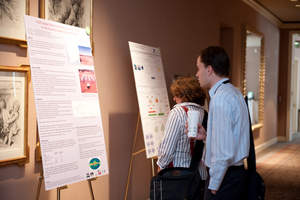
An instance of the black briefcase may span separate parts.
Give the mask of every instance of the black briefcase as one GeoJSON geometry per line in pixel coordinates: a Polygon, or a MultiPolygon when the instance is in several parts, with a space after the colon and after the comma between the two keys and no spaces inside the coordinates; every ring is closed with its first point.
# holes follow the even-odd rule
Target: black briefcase
{"type": "MultiPolygon", "coordinates": [[[[195,148],[192,156],[191,163],[189,168],[174,167],[164,169],[159,172],[157,176],[152,177],[151,181],[150,192],[150,199],[153,200],[202,200],[204,195],[205,181],[201,179],[201,177],[198,170],[198,166],[200,161],[202,157],[204,145],[203,141],[196,141],[195,148]]],[[[207,124],[208,114],[205,110],[204,118],[202,124],[206,130],[207,124]]]]}
{"type": "Polygon", "coordinates": [[[264,200],[265,194],[265,186],[264,182],[262,178],[259,174],[258,172],[249,170],[247,172],[247,200],[264,200]]]}
{"type": "Polygon", "coordinates": [[[198,170],[193,170],[189,168],[181,168],[178,167],[174,168],[169,168],[161,170],[158,175],[153,177],[151,180],[150,195],[150,200],[196,200],[201,199],[202,193],[204,191],[201,191],[203,187],[204,181],[201,180],[198,170]]]}

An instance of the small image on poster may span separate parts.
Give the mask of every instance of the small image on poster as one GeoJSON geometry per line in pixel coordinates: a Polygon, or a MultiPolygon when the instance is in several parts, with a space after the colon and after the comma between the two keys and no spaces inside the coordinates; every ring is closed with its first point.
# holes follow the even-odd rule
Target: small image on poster
{"type": "Polygon", "coordinates": [[[81,88],[81,92],[84,93],[97,93],[97,89],[96,82],[95,74],[94,70],[80,69],[79,70],[79,75],[81,88]]]}
{"type": "Polygon", "coordinates": [[[80,62],[82,65],[93,66],[93,58],[91,48],[82,46],[78,46],[79,50],[80,60],[80,62]]]}
{"type": "Polygon", "coordinates": [[[103,174],[107,173],[106,166],[104,164],[106,161],[102,158],[104,157],[94,157],[89,160],[89,167],[88,171],[86,171],[85,175],[87,179],[92,178],[98,175],[98,176],[103,174]]]}

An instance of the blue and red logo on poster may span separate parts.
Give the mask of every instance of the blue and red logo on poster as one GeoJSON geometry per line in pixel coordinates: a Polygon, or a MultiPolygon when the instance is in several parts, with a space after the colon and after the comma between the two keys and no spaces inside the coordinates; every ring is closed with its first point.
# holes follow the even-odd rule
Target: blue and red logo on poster
{"type": "Polygon", "coordinates": [[[95,170],[99,168],[101,164],[100,160],[98,158],[94,158],[90,160],[89,165],[91,169],[95,170]]]}

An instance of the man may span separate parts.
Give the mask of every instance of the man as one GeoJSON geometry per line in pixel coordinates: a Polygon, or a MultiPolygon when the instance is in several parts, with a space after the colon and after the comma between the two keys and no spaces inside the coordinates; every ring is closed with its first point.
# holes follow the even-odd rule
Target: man
{"type": "MultiPolygon", "coordinates": [[[[228,78],[230,65],[228,56],[222,47],[208,47],[202,51],[197,60],[197,66],[198,70],[196,75],[201,87],[209,89],[210,100],[206,141],[206,147],[204,157],[204,161],[209,171],[209,178],[206,190],[205,199],[214,200],[218,199],[231,200],[240,200],[244,199],[242,196],[244,192],[246,172],[244,168],[243,161],[248,156],[250,144],[249,137],[249,122],[247,106],[241,93],[230,83],[228,78]]],[[[205,135],[204,129],[199,124],[200,130],[199,135],[205,135]]]]}

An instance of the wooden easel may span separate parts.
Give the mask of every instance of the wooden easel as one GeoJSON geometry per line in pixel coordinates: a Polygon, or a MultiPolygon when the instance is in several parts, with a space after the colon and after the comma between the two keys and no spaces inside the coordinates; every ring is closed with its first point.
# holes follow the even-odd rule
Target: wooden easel
{"type": "MultiPolygon", "coordinates": [[[[131,152],[131,156],[129,168],[126,187],[125,193],[124,200],[127,200],[128,192],[132,170],[133,160],[135,156],[147,150],[144,148],[135,152],[134,152],[136,145],[138,135],[140,120],[140,114],[138,113],[136,128],[135,132],[134,139],[131,152]]],[[[155,167],[154,158],[151,158],[152,166],[152,176],[155,176],[155,167]]]]}

